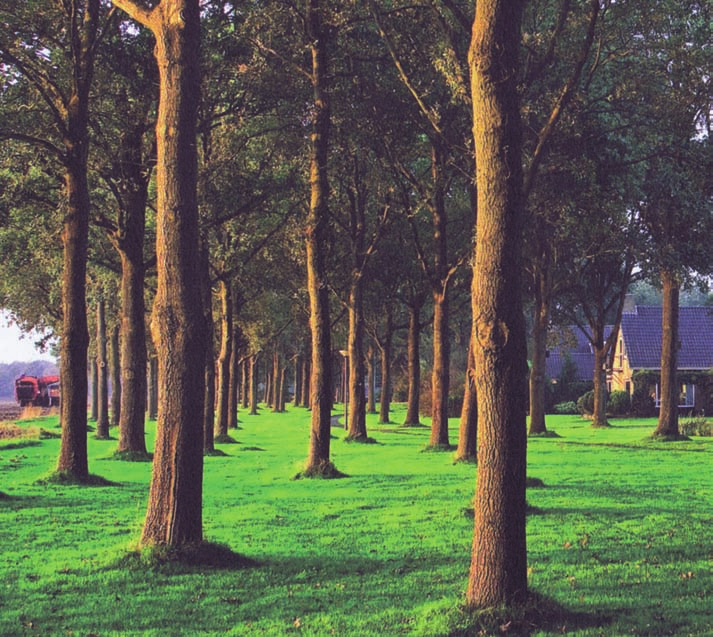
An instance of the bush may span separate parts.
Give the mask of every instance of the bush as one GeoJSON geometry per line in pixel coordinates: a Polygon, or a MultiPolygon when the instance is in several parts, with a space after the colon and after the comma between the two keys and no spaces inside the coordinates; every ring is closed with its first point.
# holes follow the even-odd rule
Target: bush
{"type": "Polygon", "coordinates": [[[573,401],[567,401],[554,405],[553,410],[555,414],[566,415],[575,415],[579,413],[577,403],[573,401]]]}
{"type": "Polygon", "coordinates": [[[595,391],[591,390],[582,395],[577,401],[577,408],[578,412],[582,415],[592,415],[594,408],[594,392],[595,391]]]}
{"type": "Polygon", "coordinates": [[[624,416],[630,413],[631,407],[631,400],[629,394],[625,391],[616,390],[612,392],[609,397],[607,412],[613,416],[624,416]]]}
{"type": "Polygon", "coordinates": [[[704,416],[697,416],[681,421],[679,427],[681,434],[685,436],[700,436],[713,437],[713,422],[708,422],[704,416]]]}
{"type": "Polygon", "coordinates": [[[647,389],[643,387],[635,387],[631,401],[631,410],[632,414],[638,417],[650,417],[656,415],[656,410],[654,398],[652,397],[647,389]]]}

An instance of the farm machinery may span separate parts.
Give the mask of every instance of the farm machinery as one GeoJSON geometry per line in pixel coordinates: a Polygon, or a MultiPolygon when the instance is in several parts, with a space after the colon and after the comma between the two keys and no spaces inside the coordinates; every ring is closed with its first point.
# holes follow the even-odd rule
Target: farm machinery
{"type": "Polygon", "coordinates": [[[60,393],[59,376],[55,375],[39,376],[31,376],[23,374],[15,380],[15,400],[21,407],[30,406],[48,407],[60,405],[60,393]]]}

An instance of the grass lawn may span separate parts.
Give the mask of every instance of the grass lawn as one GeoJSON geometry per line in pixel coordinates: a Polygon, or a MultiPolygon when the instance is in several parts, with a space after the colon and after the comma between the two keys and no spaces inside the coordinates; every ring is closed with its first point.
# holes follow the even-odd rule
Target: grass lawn
{"type": "MultiPolygon", "coordinates": [[[[60,442],[46,433],[57,432],[57,416],[18,424],[28,430],[31,440],[0,440],[0,635],[83,636],[283,635],[359,637],[487,635],[459,611],[469,570],[475,466],[453,464],[451,453],[423,453],[429,429],[380,426],[369,416],[369,433],[378,444],[344,443],[344,430],[333,429],[332,454],[336,467],[351,477],[338,480],[292,480],[306,457],[310,414],[301,408],[281,414],[242,415],[236,444],[219,445],[225,455],[205,458],[204,523],[206,539],[222,544],[256,562],[252,566],[228,568],[169,564],[161,566],[125,557],[141,534],[151,465],[111,460],[117,442],[90,439],[90,472],[117,483],[113,486],[75,487],[37,483],[55,467],[60,442]]],[[[543,480],[545,487],[528,490],[528,536],[531,589],[563,610],[526,633],[533,635],[713,635],[713,438],[655,444],[645,438],[654,430],[654,420],[614,420],[611,429],[593,429],[576,416],[552,416],[547,423],[560,437],[530,439],[528,475],[543,480]]],[[[522,622],[518,633],[505,623],[494,634],[522,634],[522,622]]],[[[403,421],[404,413],[398,405],[393,414],[395,422],[403,421]]],[[[457,421],[452,421],[451,439],[457,440],[457,421]]]]}

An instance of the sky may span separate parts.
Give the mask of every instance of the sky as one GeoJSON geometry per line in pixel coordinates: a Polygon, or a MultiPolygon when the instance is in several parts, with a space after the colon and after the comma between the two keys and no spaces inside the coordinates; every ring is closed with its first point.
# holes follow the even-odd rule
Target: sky
{"type": "Polygon", "coordinates": [[[16,361],[29,362],[36,360],[49,360],[53,361],[56,359],[48,352],[42,353],[35,349],[34,344],[35,339],[32,334],[23,334],[15,324],[10,325],[6,315],[0,309],[0,364],[5,363],[11,363],[16,361]]]}

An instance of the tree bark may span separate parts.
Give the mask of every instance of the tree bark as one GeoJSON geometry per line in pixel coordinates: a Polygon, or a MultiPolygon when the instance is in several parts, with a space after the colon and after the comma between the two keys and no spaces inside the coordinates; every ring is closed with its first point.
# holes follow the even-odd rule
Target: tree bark
{"type": "Polygon", "coordinates": [[[449,369],[450,353],[449,330],[449,305],[445,286],[442,293],[434,293],[433,349],[432,392],[432,416],[431,433],[429,445],[435,447],[449,447],[448,419],[449,369]]]}
{"type": "Polygon", "coordinates": [[[409,322],[407,341],[407,363],[408,383],[407,414],[404,422],[404,426],[420,426],[420,385],[421,381],[420,354],[420,335],[421,329],[420,314],[424,301],[423,296],[416,297],[408,304],[409,322]]]}
{"type": "Polygon", "coordinates": [[[679,338],[679,296],[680,284],[675,273],[665,270],[661,274],[663,294],[662,319],[661,370],[661,396],[659,418],[657,427],[654,432],[654,436],[667,436],[676,437],[680,436],[678,417],[678,407],[680,386],[677,381],[679,338]]]}
{"type": "Polygon", "coordinates": [[[60,419],[62,430],[57,471],[68,474],[81,482],[89,477],[87,450],[87,357],[89,342],[86,307],[86,273],[90,202],[87,168],[89,143],[88,127],[89,117],[89,95],[92,78],[100,5],[99,0],[74,1],[66,3],[71,9],[69,30],[75,39],[72,43],[73,68],[72,85],[69,90],[63,132],[66,151],[64,159],[65,187],[67,202],[62,233],[63,253],[62,296],[62,337],[60,343],[60,378],[61,394],[60,419]]]}
{"type": "Polygon", "coordinates": [[[240,397],[239,393],[240,383],[240,364],[239,353],[240,331],[233,320],[233,326],[231,342],[230,376],[228,399],[228,429],[238,429],[238,405],[240,397]]]}
{"type": "Polygon", "coordinates": [[[156,40],[155,53],[160,75],[160,100],[157,121],[157,238],[156,242],[158,271],[157,291],[152,313],[151,331],[158,355],[159,389],[157,435],[148,507],[141,541],[143,545],[181,546],[202,541],[203,434],[206,342],[200,276],[198,223],[196,126],[200,87],[199,53],[200,43],[200,10],[198,0],[163,0],[152,9],[129,0],[115,0],[115,4],[152,30],[156,40]]]}
{"type": "Polygon", "coordinates": [[[533,310],[532,343],[532,357],[529,381],[530,411],[530,420],[529,435],[539,435],[547,433],[545,413],[545,395],[547,343],[547,334],[549,322],[549,297],[550,297],[548,268],[544,261],[548,258],[544,255],[535,266],[536,273],[535,280],[535,294],[533,310]]]}
{"type": "Polygon", "coordinates": [[[120,350],[120,344],[119,337],[120,327],[117,323],[111,330],[110,343],[110,375],[112,388],[110,408],[111,410],[111,415],[110,426],[118,426],[120,421],[122,388],[121,377],[120,350]]]}
{"type": "Polygon", "coordinates": [[[258,375],[259,367],[258,362],[259,358],[259,354],[253,354],[250,358],[250,384],[249,392],[250,396],[249,405],[249,415],[258,415],[258,375]]]}
{"type": "Polygon", "coordinates": [[[477,404],[477,395],[474,384],[475,378],[475,364],[473,346],[473,335],[471,334],[468,352],[468,361],[466,373],[463,402],[460,420],[458,445],[455,457],[456,461],[463,462],[472,462],[477,461],[477,427],[478,423],[477,404]]]}
{"type": "Polygon", "coordinates": [[[100,298],[97,304],[97,324],[96,328],[97,362],[97,375],[98,379],[97,394],[98,401],[97,406],[96,438],[101,439],[109,439],[109,419],[108,386],[107,345],[106,315],[104,298],[100,298]]]}
{"type": "Polygon", "coordinates": [[[200,263],[202,286],[201,284],[202,300],[202,305],[206,330],[207,345],[205,351],[204,371],[205,381],[203,424],[203,455],[209,455],[215,452],[215,395],[216,391],[215,374],[214,339],[213,296],[212,285],[210,273],[209,249],[205,241],[202,242],[200,263]]]}
{"type": "Polygon", "coordinates": [[[310,177],[310,203],[305,235],[312,346],[310,389],[311,419],[310,442],[305,472],[319,472],[330,463],[331,413],[332,400],[331,337],[329,303],[329,290],[326,279],[327,271],[324,253],[328,244],[328,214],[329,186],[327,169],[331,120],[329,92],[327,87],[328,67],[328,38],[322,23],[322,8],[319,0],[307,0],[306,34],[312,61],[311,73],[313,96],[309,155],[310,177]]]}
{"type": "Polygon", "coordinates": [[[366,369],[366,376],[367,380],[366,385],[366,413],[371,414],[376,414],[376,404],[375,391],[376,387],[375,374],[375,355],[373,346],[369,346],[365,357],[366,369]]]}
{"type": "Polygon", "coordinates": [[[383,338],[378,345],[380,351],[381,363],[381,375],[382,379],[380,401],[379,415],[378,424],[390,424],[390,410],[392,394],[392,376],[391,372],[392,366],[394,325],[393,324],[393,312],[390,306],[386,311],[386,321],[385,332],[383,338]]]}
{"type": "Polygon", "coordinates": [[[90,419],[96,422],[98,418],[99,399],[98,398],[99,392],[98,387],[99,383],[98,378],[98,366],[96,356],[94,356],[90,362],[90,372],[91,394],[90,415],[90,419]]]}
{"type": "Polygon", "coordinates": [[[228,437],[229,402],[230,380],[230,362],[232,349],[233,325],[232,291],[229,282],[220,279],[218,291],[220,303],[220,349],[217,364],[217,419],[215,427],[217,437],[228,437]]]}
{"type": "Polygon", "coordinates": [[[251,375],[250,370],[251,366],[250,357],[243,359],[241,365],[242,369],[241,376],[242,385],[241,392],[241,405],[243,409],[248,409],[250,402],[251,375]]]}
{"type": "Polygon", "coordinates": [[[347,399],[350,405],[347,438],[355,440],[366,440],[367,436],[366,419],[365,365],[364,358],[364,335],[363,294],[363,281],[361,273],[353,274],[348,307],[349,324],[348,345],[347,349],[349,354],[349,370],[348,383],[349,395],[347,399]]]}
{"type": "Polygon", "coordinates": [[[606,377],[606,367],[608,351],[604,342],[604,326],[600,324],[595,326],[593,330],[594,369],[593,378],[594,403],[592,421],[592,427],[605,427],[609,426],[607,418],[607,399],[608,395],[606,377]]]}
{"type": "Polygon", "coordinates": [[[473,128],[477,169],[477,246],[475,252],[473,279],[473,336],[476,390],[478,403],[478,471],[475,499],[475,523],[472,558],[466,600],[469,608],[485,608],[522,603],[527,597],[527,560],[525,523],[527,359],[526,335],[521,296],[524,203],[522,189],[521,130],[517,87],[520,34],[523,0],[479,0],[476,9],[469,59],[473,109],[473,128]]]}
{"type": "Polygon", "coordinates": [[[147,406],[147,415],[149,420],[156,420],[158,413],[158,360],[154,353],[154,355],[149,356],[147,368],[148,379],[147,406]]]}

